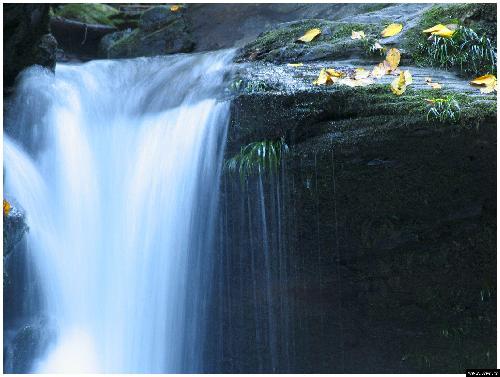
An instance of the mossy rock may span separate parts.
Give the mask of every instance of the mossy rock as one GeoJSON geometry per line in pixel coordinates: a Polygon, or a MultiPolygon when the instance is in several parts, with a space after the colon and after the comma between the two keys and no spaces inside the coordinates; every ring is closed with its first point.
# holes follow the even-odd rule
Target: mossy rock
{"type": "Polygon", "coordinates": [[[99,55],[105,58],[125,58],[154,56],[185,52],[191,52],[194,47],[194,42],[188,30],[186,22],[179,12],[174,13],[168,10],[169,14],[162,11],[167,7],[154,7],[144,13],[139,22],[139,28],[132,30],[127,30],[109,34],[102,39],[99,45],[99,55]]]}
{"type": "Polygon", "coordinates": [[[276,63],[300,61],[313,61],[317,60],[347,58],[366,54],[366,48],[361,40],[354,40],[350,38],[352,30],[363,30],[367,34],[376,33],[377,25],[368,24],[342,23],[319,19],[311,19],[280,24],[277,28],[263,33],[254,41],[243,47],[236,56],[235,61],[239,62],[243,61],[262,60],[276,63]],[[309,43],[303,43],[296,40],[312,28],[321,28],[321,34],[309,43]]]}
{"type": "Polygon", "coordinates": [[[410,134],[427,135],[445,129],[452,129],[459,133],[464,130],[480,128],[486,124],[494,124],[496,120],[496,100],[494,96],[482,97],[470,94],[453,94],[461,109],[458,121],[440,123],[432,119],[426,119],[430,108],[425,99],[445,97],[449,92],[434,90],[425,90],[408,88],[403,96],[395,96],[390,92],[387,85],[378,84],[362,88],[341,87],[314,91],[301,90],[293,93],[271,92],[259,92],[240,95],[233,102],[232,126],[229,133],[229,154],[235,151],[237,146],[265,139],[276,140],[282,137],[293,144],[308,139],[334,133],[339,144],[355,144],[363,140],[372,140],[383,139],[397,130],[410,134]]]}
{"type": "Polygon", "coordinates": [[[104,25],[115,26],[114,21],[110,18],[120,13],[116,8],[104,4],[90,3],[76,3],[72,4],[67,4],[57,8],[53,15],[89,24],[100,24],[104,25]]]}

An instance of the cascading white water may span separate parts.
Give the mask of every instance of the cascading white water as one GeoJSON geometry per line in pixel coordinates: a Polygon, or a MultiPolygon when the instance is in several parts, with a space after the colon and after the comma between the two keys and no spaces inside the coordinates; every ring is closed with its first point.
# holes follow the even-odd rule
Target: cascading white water
{"type": "Polygon", "coordinates": [[[44,295],[44,311],[56,330],[56,337],[45,356],[35,363],[34,372],[136,372],[155,373],[196,372],[202,369],[201,341],[203,337],[203,322],[210,271],[211,238],[227,124],[228,102],[216,99],[221,92],[232,55],[231,51],[213,53],[139,59],[120,61],[95,61],[80,65],[57,65],[55,76],[37,67],[25,72],[18,87],[16,98],[7,116],[4,155],[6,195],[15,199],[27,213],[29,255],[38,271],[44,295]]]}

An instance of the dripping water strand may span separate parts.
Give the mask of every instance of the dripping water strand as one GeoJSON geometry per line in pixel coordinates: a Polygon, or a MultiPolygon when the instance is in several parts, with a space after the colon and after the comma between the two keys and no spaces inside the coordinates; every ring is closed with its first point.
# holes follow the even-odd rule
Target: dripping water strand
{"type": "Polygon", "coordinates": [[[341,354],[341,358],[342,372],[345,372],[345,343],[343,321],[342,289],[342,281],[340,269],[341,257],[338,227],[337,204],[335,170],[334,147],[333,140],[332,138],[331,149],[332,173],[333,192],[334,214],[335,228],[335,232],[337,255],[336,261],[337,271],[337,282],[339,289],[339,322],[340,336],[341,354]]]}

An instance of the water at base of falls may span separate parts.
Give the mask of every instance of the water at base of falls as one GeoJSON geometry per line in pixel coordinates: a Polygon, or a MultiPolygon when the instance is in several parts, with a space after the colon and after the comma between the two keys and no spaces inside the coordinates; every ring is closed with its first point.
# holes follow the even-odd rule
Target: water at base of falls
{"type": "Polygon", "coordinates": [[[55,75],[36,67],[24,73],[6,119],[4,144],[5,194],[25,210],[29,227],[28,240],[28,257],[36,270],[43,296],[41,311],[56,332],[49,347],[32,365],[33,372],[81,372],[166,373],[202,371],[202,347],[212,267],[210,262],[221,165],[227,125],[228,102],[217,99],[225,86],[224,80],[232,57],[232,51],[186,55],[117,61],[96,61],[80,65],[58,65],[55,75]]]}

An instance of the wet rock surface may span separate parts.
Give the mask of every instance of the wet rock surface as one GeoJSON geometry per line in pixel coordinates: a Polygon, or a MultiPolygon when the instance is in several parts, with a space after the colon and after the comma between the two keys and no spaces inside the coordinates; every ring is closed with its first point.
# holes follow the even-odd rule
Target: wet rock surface
{"type": "MultiPolygon", "coordinates": [[[[215,290],[222,313],[214,317],[223,322],[223,339],[214,348],[223,355],[221,363],[212,368],[228,372],[363,373],[462,373],[465,368],[496,366],[496,332],[496,235],[496,97],[471,92],[466,101],[489,102],[492,107],[479,117],[467,115],[476,105],[463,112],[463,123],[443,125],[428,122],[421,101],[430,93],[418,88],[401,99],[390,93],[387,84],[372,89],[331,87],[304,90],[310,81],[299,78],[295,81],[288,78],[267,83],[264,79],[258,90],[240,95],[233,103],[228,156],[250,141],[274,139],[286,134],[290,149],[277,175],[251,175],[243,185],[238,176],[226,175],[222,198],[224,217],[222,233],[229,239],[220,255],[220,276],[230,276],[215,290]]],[[[460,93],[467,83],[450,73],[448,84],[460,93]]]]}
{"type": "Polygon", "coordinates": [[[194,47],[194,42],[191,37],[182,11],[172,12],[168,6],[157,6],[149,9],[143,13],[139,21],[139,27],[133,30],[112,34],[102,41],[100,47],[100,52],[102,57],[111,58],[124,58],[161,55],[192,51],[194,47]]]}
{"type": "Polygon", "coordinates": [[[33,261],[27,250],[26,243],[26,235],[29,230],[22,210],[16,205],[11,203],[11,208],[8,214],[4,216],[3,243],[4,248],[3,261],[3,326],[4,334],[3,343],[4,365],[4,373],[31,373],[36,360],[46,349],[53,336],[53,332],[47,322],[41,315],[41,292],[35,297],[26,298],[25,292],[30,291],[37,292],[38,280],[34,272],[33,261]]]}
{"type": "MultiPolygon", "coordinates": [[[[226,277],[217,284],[215,321],[221,321],[222,338],[213,330],[216,342],[206,359],[218,359],[212,370],[229,372],[350,373],[462,373],[465,368],[495,368],[496,343],[496,94],[485,95],[455,72],[414,65],[413,55],[406,52],[400,68],[412,72],[413,83],[401,97],[393,94],[388,86],[395,76],[387,75],[370,86],[350,88],[339,84],[318,87],[312,84],[323,67],[345,72],[358,68],[372,69],[383,57],[367,56],[349,46],[349,59],[317,54],[323,44],[332,44],[332,30],[340,30],[337,23],[310,20],[280,25],[282,32],[269,31],[241,49],[236,59],[239,63],[231,88],[234,94],[226,155],[231,158],[247,143],[285,138],[290,149],[276,173],[250,173],[246,179],[226,172],[223,183],[221,232],[227,239],[219,254],[218,275],[226,277]],[[428,117],[429,105],[426,99],[455,97],[461,106],[460,120],[454,122],[438,122],[428,117]],[[297,44],[294,40],[316,24],[327,34],[312,45],[297,44]],[[441,90],[430,89],[426,77],[443,84],[441,90]],[[303,61],[300,67],[286,65],[303,61]]],[[[397,9],[385,8],[377,14],[357,15],[345,21],[367,22],[364,31],[388,14],[391,20],[409,25],[402,35],[385,42],[399,48],[414,26],[420,28],[420,20],[413,16],[430,8],[422,7],[404,16],[397,9]]]]}
{"type": "Polygon", "coordinates": [[[53,70],[55,68],[57,43],[54,37],[50,34],[49,27],[49,4],[5,4],[4,10],[4,92],[6,87],[12,86],[19,72],[28,67],[37,64],[53,70]]]}

